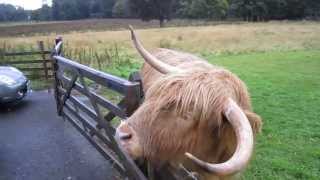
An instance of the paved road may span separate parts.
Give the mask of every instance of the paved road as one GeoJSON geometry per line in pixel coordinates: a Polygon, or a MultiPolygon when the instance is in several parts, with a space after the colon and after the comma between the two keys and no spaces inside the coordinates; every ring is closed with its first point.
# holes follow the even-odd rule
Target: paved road
{"type": "Polygon", "coordinates": [[[8,111],[7,108],[1,107],[0,112],[0,180],[100,180],[115,179],[110,165],[87,141],[81,134],[74,129],[70,123],[64,122],[61,117],[57,117],[53,96],[44,91],[42,92],[34,92],[15,108],[8,111]]]}

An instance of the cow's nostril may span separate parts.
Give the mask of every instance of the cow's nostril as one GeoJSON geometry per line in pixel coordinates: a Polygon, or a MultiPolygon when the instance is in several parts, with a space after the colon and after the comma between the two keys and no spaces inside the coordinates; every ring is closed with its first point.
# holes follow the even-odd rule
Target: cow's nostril
{"type": "Polygon", "coordinates": [[[120,135],[120,139],[123,140],[128,140],[132,138],[132,134],[126,133],[124,133],[120,135]]]}

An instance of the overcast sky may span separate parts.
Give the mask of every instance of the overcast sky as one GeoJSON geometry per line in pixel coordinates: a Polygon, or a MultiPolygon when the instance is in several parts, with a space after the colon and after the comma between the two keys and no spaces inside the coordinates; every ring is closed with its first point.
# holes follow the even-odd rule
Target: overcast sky
{"type": "MultiPolygon", "coordinates": [[[[23,7],[24,9],[31,10],[37,9],[41,7],[42,5],[42,0],[0,0],[0,3],[4,3],[8,4],[17,5],[23,7]]],[[[48,2],[50,6],[51,4],[51,0],[47,0],[47,2],[48,2]]]]}

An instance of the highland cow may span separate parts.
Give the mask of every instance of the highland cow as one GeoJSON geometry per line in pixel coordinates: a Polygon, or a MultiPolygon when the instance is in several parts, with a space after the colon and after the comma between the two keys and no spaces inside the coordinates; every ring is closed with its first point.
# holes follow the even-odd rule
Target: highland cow
{"type": "Polygon", "coordinates": [[[261,118],[252,111],[250,99],[246,86],[236,75],[221,67],[215,66],[196,56],[187,53],[166,49],[159,49],[151,53],[146,50],[137,38],[135,32],[130,27],[133,42],[137,50],[145,61],[141,73],[145,98],[142,104],[131,117],[121,123],[116,132],[116,140],[133,159],[144,158],[157,167],[166,165],[177,166],[182,163],[186,168],[199,174],[202,179],[226,179],[231,178],[243,171],[250,160],[253,151],[255,136],[261,128],[261,118]]]}

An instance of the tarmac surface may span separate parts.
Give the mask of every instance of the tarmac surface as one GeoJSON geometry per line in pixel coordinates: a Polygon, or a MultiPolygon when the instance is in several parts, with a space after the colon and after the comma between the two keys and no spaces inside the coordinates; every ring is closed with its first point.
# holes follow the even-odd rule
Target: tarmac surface
{"type": "Polygon", "coordinates": [[[0,180],[109,180],[118,179],[113,175],[111,165],[99,153],[70,123],[57,116],[55,102],[53,96],[45,91],[33,92],[26,97],[21,103],[14,107],[0,107],[0,180]]]}

